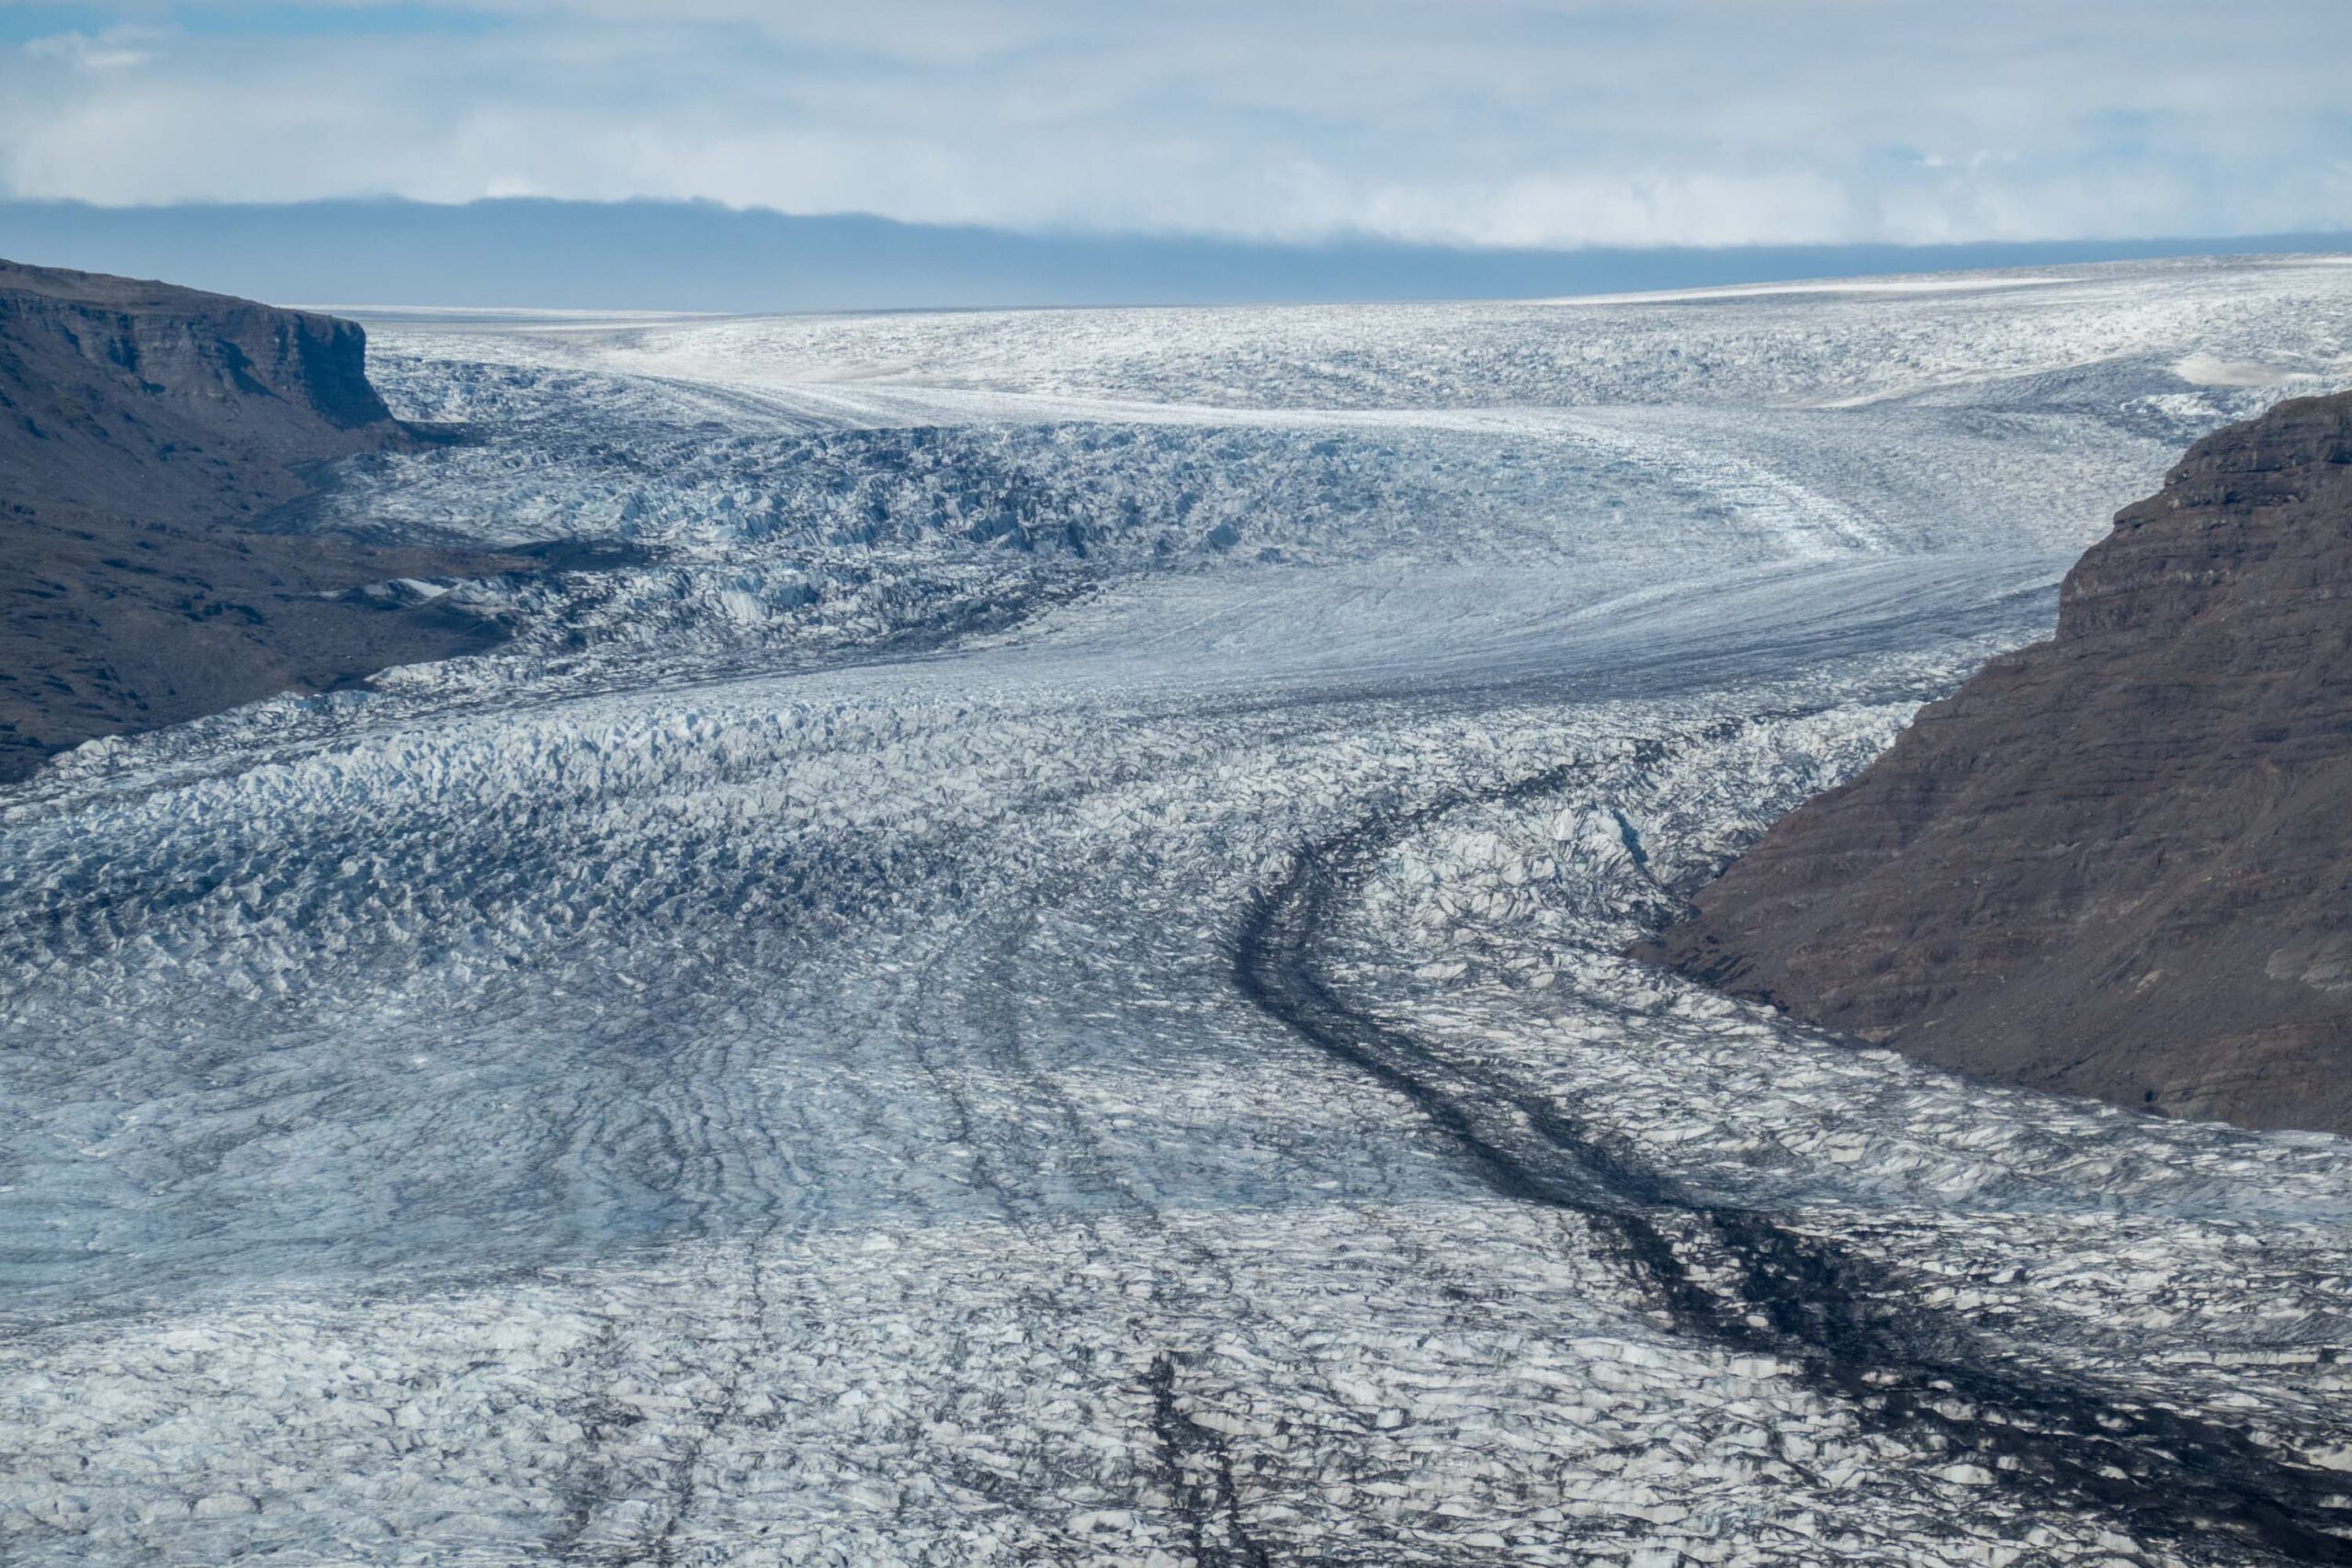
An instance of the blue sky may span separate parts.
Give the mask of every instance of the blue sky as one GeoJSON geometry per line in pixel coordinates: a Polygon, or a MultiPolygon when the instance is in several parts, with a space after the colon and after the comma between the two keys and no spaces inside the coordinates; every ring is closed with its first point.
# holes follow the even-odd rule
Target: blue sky
{"type": "Polygon", "coordinates": [[[796,212],[865,211],[910,220],[1291,241],[1357,236],[1464,246],[1919,243],[2352,229],[2352,35],[2342,2],[1822,0],[1588,4],[1581,0],[1266,0],[1177,6],[919,0],[780,6],[754,0],[492,0],[484,5],[0,3],[0,196],[119,205],[392,196],[445,203],[497,196],[697,198],[796,212]]]}

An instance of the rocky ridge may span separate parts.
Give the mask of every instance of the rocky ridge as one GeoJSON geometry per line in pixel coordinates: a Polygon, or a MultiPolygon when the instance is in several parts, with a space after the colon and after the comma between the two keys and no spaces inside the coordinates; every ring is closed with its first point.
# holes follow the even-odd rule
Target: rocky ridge
{"type": "Polygon", "coordinates": [[[1926,707],[1891,750],[1858,778],[1793,811],[1695,898],[1696,914],[1634,950],[1726,990],[1954,1069],[2167,1112],[2260,1126],[2352,1130],[2352,395],[2293,400],[2196,443],[2155,495],[2127,508],[2064,580],[2055,638],[1995,660],[1950,697],[1926,707]]]}
{"type": "Polygon", "coordinates": [[[436,593],[384,591],[388,583],[531,569],[532,560],[461,548],[385,547],[343,531],[309,531],[290,510],[319,491],[334,460],[414,447],[435,434],[395,421],[366,377],[364,330],[348,321],[155,283],[0,262],[0,779],[25,774],[51,754],[95,736],[167,724],[280,691],[331,688],[387,666],[487,648],[504,634],[495,621],[435,604],[436,593]]]}

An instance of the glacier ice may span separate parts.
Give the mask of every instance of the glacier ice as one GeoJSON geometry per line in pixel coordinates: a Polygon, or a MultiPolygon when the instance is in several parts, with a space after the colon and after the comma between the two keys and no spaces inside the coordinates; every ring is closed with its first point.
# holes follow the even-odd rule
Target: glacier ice
{"type": "Polygon", "coordinates": [[[2057,575],[2192,434],[2290,391],[2352,383],[2352,268],[2256,260],[2053,270],[2032,283],[1624,302],[378,326],[376,371],[401,414],[465,423],[467,445],[351,464],[319,520],[403,536],[628,544],[613,563],[548,580],[432,585],[524,628],[507,651],[85,748],[2,797],[0,1559],[33,1562],[1366,1563],[2265,1562],[2318,1550],[2229,1509],[2256,1496],[2326,1524],[2352,1442],[2352,1172],[2336,1140],[2183,1124],[1970,1083],[1816,1035],[1612,955],[1779,811],[1863,764],[1920,703],[2048,625],[2057,575]]]}

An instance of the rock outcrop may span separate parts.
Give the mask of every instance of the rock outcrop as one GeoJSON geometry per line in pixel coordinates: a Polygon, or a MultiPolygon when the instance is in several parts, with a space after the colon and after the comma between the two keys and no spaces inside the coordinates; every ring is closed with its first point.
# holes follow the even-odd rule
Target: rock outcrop
{"type": "Polygon", "coordinates": [[[2162,1111],[2265,1126],[2352,1132],[2352,395],[2294,400],[2197,443],[2155,496],[2129,507],[2064,581],[2056,637],[1992,662],[1951,697],[1928,706],[1872,768],[1790,815],[1696,897],[1696,916],[1634,950],[1736,994],[1769,1000],[1795,1015],[1967,1072],[2162,1111]]]}
{"type": "Polygon", "coordinates": [[[307,491],[300,469],[328,458],[409,445],[414,437],[391,416],[365,375],[365,332],[355,322],[159,284],[0,263],[0,490],[16,501],[212,524],[249,515],[307,491]]]}
{"type": "Polygon", "coordinates": [[[324,689],[394,663],[449,656],[494,644],[503,629],[481,616],[350,591],[388,580],[479,575],[536,564],[488,552],[384,547],[279,525],[284,509],[311,494],[327,462],[414,446],[426,435],[392,419],[365,374],[365,333],[355,322],[154,283],[0,263],[0,779],[26,773],[50,753],[97,735],[165,724],[287,689],[324,689]]]}

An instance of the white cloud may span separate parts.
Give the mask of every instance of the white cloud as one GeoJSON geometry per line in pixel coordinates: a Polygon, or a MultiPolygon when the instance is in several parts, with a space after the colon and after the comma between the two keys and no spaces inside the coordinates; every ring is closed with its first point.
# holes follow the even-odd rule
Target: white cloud
{"type": "Polygon", "coordinates": [[[2352,53],[2336,6],[2282,0],[2255,7],[2085,0],[2068,6],[1718,0],[1606,5],[1579,0],[1313,0],[1110,7],[1065,0],[880,0],[856,6],[677,0],[656,16],[632,0],[487,0],[468,14],[319,7],[315,25],[284,25],[281,12],[124,7],[125,29],[0,51],[0,184],[15,194],[121,203],[394,194],[441,201],[519,192],[587,197],[696,197],[801,211],[862,209],[912,219],[1306,238],[1353,231],[1485,245],[2013,239],[2351,227],[2352,120],[2340,103],[2352,53]]]}
{"type": "Polygon", "coordinates": [[[119,71],[143,65],[154,58],[154,46],[164,35],[153,28],[128,26],[109,28],[96,37],[79,33],[50,35],[31,39],[23,46],[24,54],[28,61],[61,63],[83,71],[119,71]]]}

